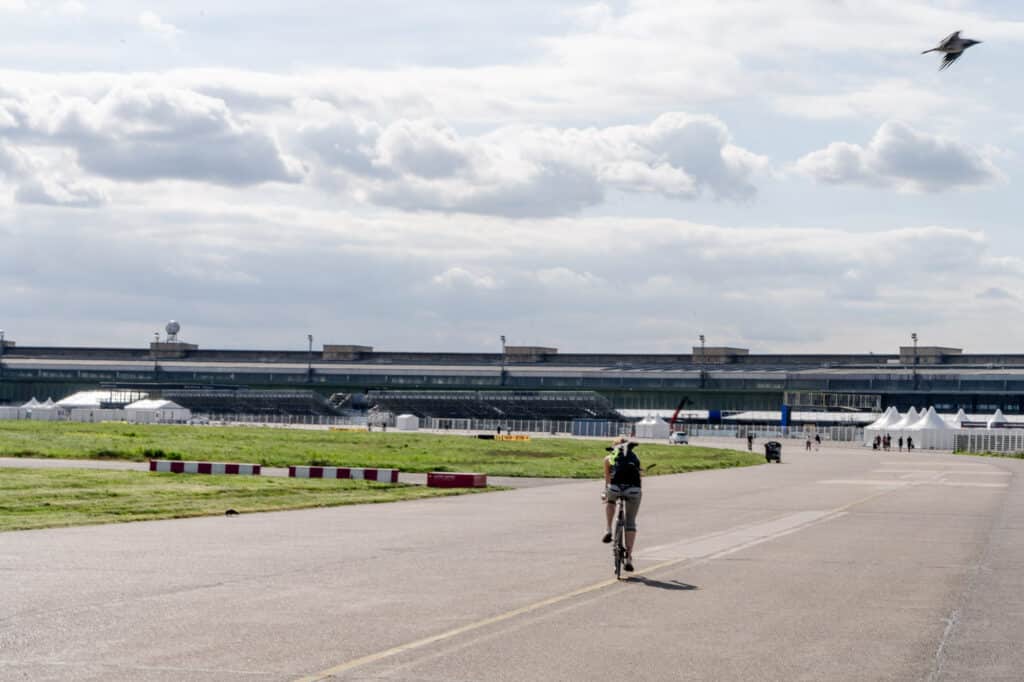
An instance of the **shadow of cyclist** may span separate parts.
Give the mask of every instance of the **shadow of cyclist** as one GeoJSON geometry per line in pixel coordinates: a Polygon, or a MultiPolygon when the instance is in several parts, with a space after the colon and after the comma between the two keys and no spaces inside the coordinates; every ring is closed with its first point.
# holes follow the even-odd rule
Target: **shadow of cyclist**
{"type": "Polygon", "coordinates": [[[630,576],[623,581],[625,582],[640,583],[650,587],[669,590],[695,590],[700,589],[696,586],[678,581],[671,581],[667,582],[651,579],[644,576],[630,576]]]}

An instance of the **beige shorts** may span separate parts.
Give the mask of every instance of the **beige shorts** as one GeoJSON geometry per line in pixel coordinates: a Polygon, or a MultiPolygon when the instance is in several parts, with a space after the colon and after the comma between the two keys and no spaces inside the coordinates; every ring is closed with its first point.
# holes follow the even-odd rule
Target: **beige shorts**
{"type": "Polygon", "coordinates": [[[612,484],[608,486],[606,493],[606,504],[614,505],[621,496],[625,501],[625,530],[630,531],[637,531],[636,519],[642,496],[642,491],[640,487],[634,486],[621,486],[612,484]]]}

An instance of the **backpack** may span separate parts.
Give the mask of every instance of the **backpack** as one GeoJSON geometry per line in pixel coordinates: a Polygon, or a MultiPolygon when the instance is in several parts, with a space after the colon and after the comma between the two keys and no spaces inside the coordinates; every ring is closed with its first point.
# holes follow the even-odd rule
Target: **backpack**
{"type": "Polygon", "coordinates": [[[610,483],[614,485],[625,486],[641,486],[641,465],[639,459],[631,449],[627,451],[625,448],[618,448],[614,457],[611,462],[611,472],[610,483]]]}

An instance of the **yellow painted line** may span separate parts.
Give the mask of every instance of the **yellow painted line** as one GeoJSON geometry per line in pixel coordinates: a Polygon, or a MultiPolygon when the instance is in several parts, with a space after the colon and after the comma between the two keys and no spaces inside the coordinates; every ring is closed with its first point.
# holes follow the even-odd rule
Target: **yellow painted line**
{"type": "MultiPolygon", "coordinates": [[[[363,666],[414,650],[526,614],[623,582],[616,579],[608,579],[570,592],[548,598],[501,614],[474,622],[440,633],[348,661],[308,676],[298,678],[293,682],[318,682],[363,666]]],[[[720,551],[705,557],[685,557],[665,561],[634,572],[634,576],[650,573],[690,561],[697,563],[709,561],[798,531],[809,526],[836,518],[852,507],[892,491],[884,490],[831,510],[827,515],[810,522],[787,529],[771,536],[767,536],[720,551]]]]}
{"type": "MultiPolygon", "coordinates": [[[[609,579],[574,591],[553,597],[510,611],[437,634],[346,662],[306,677],[299,678],[294,682],[316,682],[341,673],[393,656],[416,649],[497,623],[559,603],[586,593],[592,592],[617,583],[618,579],[609,579]]],[[[636,572],[641,573],[659,568],[658,566],[636,572]]]]}

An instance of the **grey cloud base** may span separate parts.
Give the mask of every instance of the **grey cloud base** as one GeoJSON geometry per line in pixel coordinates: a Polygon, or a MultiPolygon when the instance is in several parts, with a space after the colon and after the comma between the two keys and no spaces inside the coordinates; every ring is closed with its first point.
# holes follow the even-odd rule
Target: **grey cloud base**
{"type": "Polygon", "coordinates": [[[1003,175],[993,163],[991,150],[978,149],[957,141],[919,131],[905,124],[890,121],[883,124],[866,146],[837,142],[803,157],[795,163],[798,171],[821,182],[833,184],[857,184],[909,191],[934,192],[992,184],[1003,179],[1003,175]]]}
{"type": "Polygon", "coordinates": [[[724,199],[749,199],[756,193],[751,177],[768,166],[766,159],[732,144],[727,128],[715,118],[677,113],[665,114],[646,126],[619,126],[606,128],[566,129],[522,127],[502,128],[484,135],[465,137],[437,121],[399,120],[384,127],[339,111],[331,121],[301,129],[298,142],[329,171],[344,175],[343,186],[354,187],[379,206],[415,211],[461,212],[519,218],[570,215],[602,202],[607,192],[652,193],[679,200],[693,200],[705,193],[724,199]]]}

